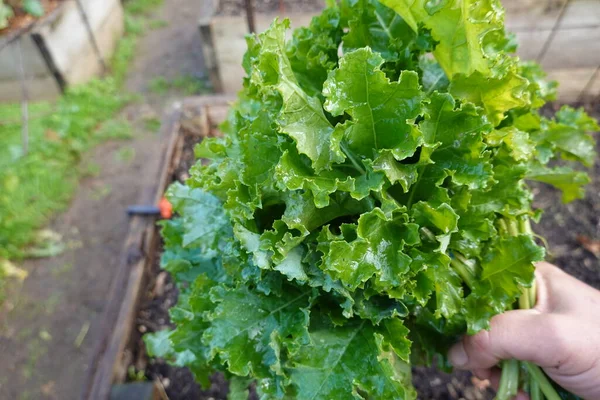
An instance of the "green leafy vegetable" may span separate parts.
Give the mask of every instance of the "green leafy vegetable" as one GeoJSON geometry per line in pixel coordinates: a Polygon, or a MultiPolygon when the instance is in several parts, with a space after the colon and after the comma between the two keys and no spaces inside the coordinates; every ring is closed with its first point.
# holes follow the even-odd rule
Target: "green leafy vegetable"
{"type": "Polygon", "coordinates": [[[232,380],[236,396],[243,396],[249,380],[255,379],[262,398],[335,399],[366,398],[414,399],[416,394],[410,383],[410,363],[444,362],[446,349],[460,335],[487,328],[491,317],[515,306],[517,299],[532,286],[534,263],[544,258],[544,249],[537,245],[528,224],[537,215],[526,180],[545,182],[562,190],[565,202],[581,197],[588,176],[570,164],[592,164],[595,144],[589,133],[599,128],[583,111],[564,107],[553,120],[542,117],[538,109],[554,96],[555,85],[544,83],[542,70],[511,56],[512,44],[504,32],[502,7],[494,0],[458,1],[344,0],[332,4],[307,27],[296,31],[286,43],[287,21],[276,21],[265,33],[249,37],[244,88],[223,127],[225,137],[208,139],[195,150],[198,156],[212,160],[194,166],[188,183],[172,185],[168,195],[180,217],[162,224],[166,247],[162,266],[172,273],[181,291],[179,303],[170,312],[177,329],[147,337],[149,352],[189,367],[203,383],[214,370],[224,371],[232,380]]]}

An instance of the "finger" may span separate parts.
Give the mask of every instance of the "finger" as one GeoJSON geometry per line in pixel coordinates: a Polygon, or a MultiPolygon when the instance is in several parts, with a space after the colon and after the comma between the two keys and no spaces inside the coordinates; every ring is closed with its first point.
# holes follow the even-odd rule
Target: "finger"
{"type": "Polygon", "coordinates": [[[498,390],[500,382],[501,376],[501,369],[499,368],[494,368],[490,370],[490,375],[489,382],[490,380],[490,385],[494,390],[498,390]]]}
{"type": "Polygon", "coordinates": [[[523,391],[519,391],[516,397],[515,396],[515,400],[529,400],[529,396],[524,392],[523,391]]]}
{"type": "Polygon", "coordinates": [[[565,358],[564,337],[560,337],[563,330],[555,316],[543,314],[536,310],[515,310],[496,316],[492,319],[490,331],[482,331],[473,336],[466,336],[451,348],[448,356],[451,363],[457,368],[473,370],[491,368],[501,360],[514,359],[533,362],[543,367],[557,365],[565,358]]]}
{"type": "Polygon", "coordinates": [[[492,370],[490,369],[476,369],[471,372],[475,375],[475,376],[481,380],[485,380],[490,379],[490,378],[492,374],[492,370]]]}

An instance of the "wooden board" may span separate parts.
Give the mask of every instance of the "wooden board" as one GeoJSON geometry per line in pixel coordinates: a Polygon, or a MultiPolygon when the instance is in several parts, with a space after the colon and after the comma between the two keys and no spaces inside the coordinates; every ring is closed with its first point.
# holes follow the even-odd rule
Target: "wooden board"
{"type": "MultiPolygon", "coordinates": [[[[56,74],[60,75],[60,79],[66,83],[73,85],[86,82],[101,73],[101,67],[88,35],[75,1],[66,1],[47,16],[21,31],[16,36],[12,35],[8,38],[0,38],[0,102],[17,101],[21,99],[20,65],[17,56],[20,46],[23,56],[26,77],[29,82],[30,96],[33,100],[53,99],[61,94],[60,88],[56,83],[56,74]],[[45,58],[42,54],[40,46],[44,48],[45,58]],[[40,43],[34,44],[33,37],[40,43]]],[[[105,60],[109,60],[124,30],[124,15],[120,0],[83,0],[82,4],[86,12],[101,54],[105,60]]]]}
{"type": "MultiPolygon", "coordinates": [[[[120,258],[120,262],[108,295],[109,302],[104,315],[102,338],[95,349],[87,380],[84,384],[82,399],[104,400],[109,397],[113,381],[123,381],[123,373],[118,367],[120,359],[128,343],[140,296],[140,290],[143,286],[147,264],[151,261],[152,253],[150,249],[154,248],[157,238],[154,218],[135,216],[130,221],[129,231],[120,258]]],[[[158,204],[157,200],[165,189],[172,156],[177,144],[181,111],[180,107],[176,107],[164,119],[161,132],[168,139],[165,144],[162,158],[155,168],[152,181],[146,183],[140,193],[139,204],[158,204]]]]}
{"type": "MultiPolygon", "coordinates": [[[[242,60],[247,48],[245,37],[248,33],[248,29],[245,16],[219,16],[212,19],[210,26],[215,55],[215,63],[218,67],[219,85],[223,93],[234,94],[241,90],[245,72],[242,66],[242,60]]],[[[291,19],[292,28],[307,26],[312,18],[314,14],[294,14],[283,16],[291,19]]],[[[256,26],[258,33],[266,30],[278,15],[256,15],[256,26]]]]}
{"type": "MultiPolygon", "coordinates": [[[[572,101],[582,93],[575,95],[575,91],[586,86],[584,76],[600,65],[600,0],[502,0],[506,13],[506,22],[507,30],[514,32],[519,43],[518,55],[524,60],[539,60],[544,68],[564,87],[559,93],[559,100],[565,102],[572,101]],[[577,79],[572,79],[569,75],[564,73],[572,69],[577,79]]],[[[201,23],[202,38],[206,44],[206,57],[210,65],[210,74],[215,88],[225,93],[234,94],[241,90],[245,72],[241,66],[243,55],[246,50],[245,36],[248,32],[245,16],[215,16],[208,23],[205,17],[201,23]]],[[[293,27],[308,25],[312,14],[285,15],[291,19],[293,27]]],[[[277,15],[256,15],[257,31],[264,31],[277,15]]],[[[593,98],[593,90],[584,95],[593,98]]],[[[598,86],[593,81],[592,88],[598,86]]]]}
{"type": "MultiPolygon", "coordinates": [[[[109,303],[104,313],[101,339],[97,344],[90,362],[88,375],[81,396],[81,400],[105,400],[109,398],[113,385],[123,383],[126,378],[129,353],[128,349],[132,344],[132,335],[139,306],[149,279],[151,270],[159,241],[159,236],[155,218],[143,217],[133,217],[130,221],[129,231],[120,258],[120,262],[108,295],[109,303]]],[[[230,98],[219,96],[206,96],[187,99],[173,106],[162,121],[161,134],[166,138],[161,160],[154,166],[155,172],[149,176],[153,178],[144,184],[138,203],[144,205],[158,204],[171,180],[174,169],[178,163],[184,138],[181,127],[184,110],[195,106],[201,114],[213,115],[206,119],[205,131],[197,134],[213,135],[218,134],[214,127],[216,122],[209,120],[217,115],[221,118],[230,98]]]]}

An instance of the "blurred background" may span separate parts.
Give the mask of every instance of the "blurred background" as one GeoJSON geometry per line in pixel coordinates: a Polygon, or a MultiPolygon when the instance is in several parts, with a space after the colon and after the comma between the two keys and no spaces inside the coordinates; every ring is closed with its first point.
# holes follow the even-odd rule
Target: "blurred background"
{"type": "MultiPolygon", "coordinates": [[[[321,0],[0,0],[0,399],[60,399],[93,398],[95,383],[139,382],[136,395],[113,392],[114,398],[226,398],[226,384],[217,376],[211,388],[198,388],[189,372],[146,359],[139,335],[169,326],[167,310],[177,300],[169,279],[154,266],[160,244],[149,245],[144,238],[155,239],[154,218],[128,217],[126,210],[133,205],[155,208],[168,180],[184,180],[194,159],[192,148],[205,135],[219,134],[216,125],[225,117],[226,105],[242,87],[245,34],[264,30],[276,16],[290,17],[293,27],[305,26],[325,5],[321,0]],[[119,326],[128,300],[131,304],[126,319],[131,326],[119,326]],[[132,274],[143,259],[138,282],[132,274]],[[130,289],[137,293],[129,301],[130,289]]],[[[549,113],[561,104],[584,106],[597,119],[600,113],[600,0],[504,0],[507,29],[514,32],[522,59],[537,61],[560,86],[556,103],[546,107],[549,113]]],[[[537,228],[550,242],[552,260],[592,285],[599,286],[600,229],[599,168],[596,164],[586,199],[563,207],[557,193],[544,186],[536,186],[536,206],[546,208],[546,218],[537,228]]],[[[415,373],[415,384],[431,398],[484,399],[491,395],[487,388],[467,375],[446,375],[419,368],[415,373]]]]}

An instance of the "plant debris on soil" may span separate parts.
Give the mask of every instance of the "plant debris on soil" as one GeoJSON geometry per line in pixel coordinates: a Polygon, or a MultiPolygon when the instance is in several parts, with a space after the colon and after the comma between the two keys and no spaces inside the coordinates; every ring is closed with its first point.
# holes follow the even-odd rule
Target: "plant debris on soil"
{"type": "MultiPolygon", "coordinates": [[[[596,288],[600,289],[600,263],[595,252],[600,241],[600,164],[597,162],[590,174],[592,181],[587,188],[586,198],[564,206],[560,200],[561,193],[548,185],[538,184],[534,185],[535,196],[534,206],[545,210],[544,216],[539,224],[534,227],[535,231],[546,238],[549,244],[548,261],[553,262],[572,275],[596,288]]],[[[217,372],[211,379],[211,387],[202,389],[195,381],[191,372],[186,368],[173,367],[161,359],[148,359],[141,337],[143,333],[173,328],[169,318],[168,310],[177,302],[178,292],[167,273],[159,269],[160,249],[153,269],[156,277],[147,291],[150,295],[143,303],[138,315],[137,321],[139,336],[133,358],[134,363],[130,368],[144,372],[147,379],[161,382],[170,400],[199,399],[227,399],[228,384],[223,375],[217,372]]],[[[413,383],[420,399],[443,399],[490,400],[494,398],[494,392],[490,389],[488,381],[480,381],[468,372],[459,371],[449,374],[440,371],[433,367],[414,367],[413,372],[413,383]]],[[[174,168],[173,180],[183,181],[187,176],[187,171],[195,163],[193,147],[201,140],[201,136],[192,134],[184,130],[185,144],[179,165],[174,168]]],[[[595,105],[589,110],[595,118],[600,118],[600,103],[595,105]]],[[[249,399],[258,399],[255,391],[251,387],[249,399]]]]}
{"type": "MultiPolygon", "coordinates": [[[[298,13],[314,13],[322,11],[325,5],[325,0],[253,0],[254,12],[262,14],[272,14],[277,13],[281,14],[298,13]]],[[[224,16],[234,16],[245,15],[246,11],[245,4],[245,0],[221,0],[217,11],[217,15],[224,16]]]]}

